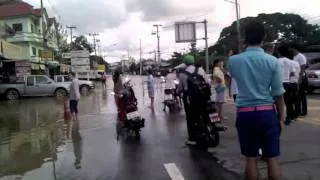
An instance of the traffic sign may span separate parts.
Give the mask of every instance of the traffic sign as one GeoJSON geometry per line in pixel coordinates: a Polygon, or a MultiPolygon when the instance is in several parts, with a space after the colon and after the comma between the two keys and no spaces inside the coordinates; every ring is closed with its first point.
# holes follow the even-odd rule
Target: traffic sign
{"type": "Polygon", "coordinates": [[[71,67],[72,71],[73,72],[89,72],[90,70],[90,66],[73,66],[71,67]]]}
{"type": "Polygon", "coordinates": [[[80,50],[82,51],[71,51],[71,58],[77,58],[82,57],[87,58],[91,55],[90,54],[89,52],[85,50],[80,50]]]}
{"type": "Polygon", "coordinates": [[[85,65],[89,65],[90,63],[90,62],[89,58],[72,58],[71,60],[71,64],[72,66],[85,65]]]}

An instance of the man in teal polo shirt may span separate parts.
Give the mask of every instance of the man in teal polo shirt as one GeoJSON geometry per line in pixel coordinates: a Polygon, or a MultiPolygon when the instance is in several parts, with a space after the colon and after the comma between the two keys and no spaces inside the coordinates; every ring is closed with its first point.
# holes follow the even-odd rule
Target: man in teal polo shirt
{"type": "Polygon", "coordinates": [[[261,46],[265,36],[265,32],[263,24],[256,22],[250,22],[245,29],[245,42],[248,47],[244,53],[230,57],[229,66],[229,72],[238,84],[238,93],[236,101],[237,109],[237,114],[236,125],[242,154],[246,157],[246,179],[251,180],[257,180],[258,175],[257,164],[257,158],[259,154],[259,148],[262,148],[263,156],[267,158],[269,179],[279,180],[281,177],[280,165],[277,158],[280,154],[280,137],[281,127],[285,119],[283,94],[285,93],[282,83],[282,76],[279,64],[276,58],[270,55],[265,53],[261,46]],[[275,109],[274,104],[277,106],[275,109]],[[278,115],[276,109],[278,109],[278,115]]]}

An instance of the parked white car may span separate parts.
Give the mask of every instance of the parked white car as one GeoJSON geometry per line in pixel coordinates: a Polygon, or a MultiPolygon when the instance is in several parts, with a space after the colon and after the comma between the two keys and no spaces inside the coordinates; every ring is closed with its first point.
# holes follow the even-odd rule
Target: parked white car
{"type": "MultiPolygon", "coordinates": [[[[93,82],[91,81],[82,80],[78,80],[80,89],[80,92],[84,93],[88,92],[93,89],[95,88],[95,86],[93,82]]],[[[54,81],[60,83],[66,83],[64,84],[70,85],[71,81],[68,76],[69,75],[58,75],[54,76],[54,81]]]]}

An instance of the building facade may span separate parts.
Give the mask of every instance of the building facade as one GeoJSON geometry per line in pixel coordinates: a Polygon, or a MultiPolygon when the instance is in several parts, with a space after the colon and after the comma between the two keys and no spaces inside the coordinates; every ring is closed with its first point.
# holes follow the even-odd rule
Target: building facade
{"type": "Polygon", "coordinates": [[[15,3],[12,3],[0,5],[0,24],[4,24],[14,30],[14,35],[4,38],[8,42],[20,46],[23,50],[23,55],[24,59],[29,60],[31,63],[32,70],[37,71],[45,71],[45,67],[46,61],[50,61],[54,59],[52,51],[57,50],[56,27],[57,29],[55,19],[50,18],[49,19],[45,9],[42,10],[33,8],[30,4],[23,2],[19,2],[15,3]]]}

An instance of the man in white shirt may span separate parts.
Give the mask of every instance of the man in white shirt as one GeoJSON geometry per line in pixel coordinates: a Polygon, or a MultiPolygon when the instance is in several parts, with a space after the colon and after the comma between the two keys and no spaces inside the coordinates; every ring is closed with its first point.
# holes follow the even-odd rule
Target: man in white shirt
{"type": "Polygon", "coordinates": [[[307,89],[308,83],[305,71],[307,64],[307,60],[305,56],[297,50],[298,49],[293,48],[294,57],[294,61],[296,61],[300,66],[299,88],[298,91],[298,100],[296,104],[296,116],[300,116],[300,115],[304,116],[307,115],[307,103],[306,92],[305,92],[307,89]]]}
{"type": "Polygon", "coordinates": [[[298,91],[300,75],[300,67],[299,63],[293,60],[291,61],[293,65],[295,70],[294,75],[295,76],[291,76],[290,79],[291,86],[292,86],[294,91],[293,95],[294,105],[294,119],[298,118],[299,115],[297,111],[300,111],[301,107],[299,110],[300,101],[298,95],[298,91]]]}
{"type": "Polygon", "coordinates": [[[69,97],[70,109],[71,114],[72,112],[73,118],[74,120],[78,120],[78,103],[80,99],[79,84],[79,83],[75,75],[75,73],[71,72],[69,75],[69,76],[71,80],[70,89],[69,97]]]}
{"type": "Polygon", "coordinates": [[[291,80],[295,77],[296,68],[292,60],[289,59],[290,55],[290,51],[289,46],[285,45],[283,45],[278,48],[279,56],[280,54],[279,62],[283,77],[283,86],[285,90],[284,97],[284,99],[286,107],[286,111],[287,115],[285,123],[287,125],[289,125],[294,118],[295,117],[294,110],[294,94],[296,93],[297,89],[290,81],[291,80]]]}

